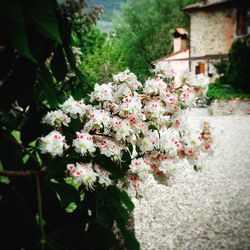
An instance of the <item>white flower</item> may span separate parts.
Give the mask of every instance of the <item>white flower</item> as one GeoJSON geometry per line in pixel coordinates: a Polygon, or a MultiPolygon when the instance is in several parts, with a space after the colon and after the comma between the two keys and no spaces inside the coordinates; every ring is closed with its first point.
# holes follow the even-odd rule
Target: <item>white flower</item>
{"type": "Polygon", "coordinates": [[[134,175],[130,175],[127,177],[128,181],[128,187],[127,185],[126,191],[129,195],[131,197],[135,197],[142,196],[146,189],[145,188],[145,182],[141,179],[137,177],[139,176],[134,175]]]}
{"type": "Polygon", "coordinates": [[[197,99],[196,95],[192,92],[184,91],[180,94],[180,99],[182,103],[187,105],[188,106],[194,106],[196,101],[196,97],[197,99]]]}
{"type": "Polygon", "coordinates": [[[127,96],[129,97],[124,97],[120,106],[120,113],[122,116],[126,116],[129,112],[129,114],[133,114],[138,115],[141,111],[142,105],[140,99],[136,96],[131,97],[127,96]]]}
{"type": "Polygon", "coordinates": [[[89,109],[88,117],[89,121],[85,124],[84,129],[86,131],[97,130],[98,132],[101,128],[102,129],[106,132],[104,133],[108,132],[111,125],[111,120],[110,115],[107,111],[100,109],[102,110],[100,110],[93,108],[90,111],[89,109]]]}
{"type": "Polygon", "coordinates": [[[86,132],[76,132],[77,138],[73,140],[72,145],[75,149],[76,152],[82,154],[83,156],[87,154],[88,153],[92,154],[96,149],[96,147],[93,141],[93,136],[86,132]]]}
{"type": "Polygon", "coordinates": [[[151,169],[151,168],[149,164],[145,162],[143,158],[137,158],[139,159],[134,159],[132,160],[130,165],[129,166],[130,169],[132,173],[136,174],[140,177],[143,177],[148,174],[151,169]]]}
{"type": "Polygon", "coordinates": [[[123,83],[126,82],[132,90],[136,90],[138,88],[142,86],[140,82],[137,79],[136,75],[128,70],[127,68],[126,70],[115,75],[113,75],[113,81],[117,84],[123,83]]]}
{"type": "Polygon", "coordinates": [[[56,111],[51,111],[47,113],[45,117],[43,118],[42,123],[45,123],[51,126],[55,126],[56,125],[61,126],[62,123],[64,126],[68,126],[71,120],[70,117],[69,117],[60,110],[54,110],[56,111]]]}
{"type": "Polygon", "coordinates": [[[183,116],[179,117],[181,116],[174,116],[171,121],[172,123],[172,127],[178,131],[182,131],[186,129],[187,124],[186,123],[187,118],[186,118],[183,116]]]}
{"type": "Polygon", "coordinates": [[[122,120],[116,117],[113,119],[112,126],[113,130],[116,132],[115,135],[116,140],[120,141],[121,140],[125,141],[127,137],[129,137],[133,132],[133,131],[130,126],[130,122],[127,120],[122,120]]]}
{"type": "Polygon", "coordinates": [[[138,145],[142,153],[149,152],[155,150],[159,148],[159,136],[157,131],[155,130],[151,130],[148,135],[147,135],[144,137],[139,139],[138,141],[138,145]]]}
{"type": "Polygon", "coordinates": [[[96,145],[99,147],[100,151],[100,153],[106,155],[107,157],[116,156],[119,158],[121,157],[121,152],[122,148],[117,144],[111,140],[107,139],[103,139],[96,145]]]}
{"type": "Polygon", "coordinates": [[[77,119],[79,115],[81,117],[85,114],[87,107],[82,100],[76,101],[74,99],[71,95],[63,104],[59,106],[62,110],[64,113],[68,114],[73,118],[77,119]]]}
{"type": "MultiPolygon", "coordinates": [[[[114,82],[100,85],[96,84],[90,96],[92,105],[85,105],[82,100],[76,101],[71,97],[59,106],[59,110],[51,111],[43,118],[43,122],[53,126],[69,126],[71,131],[76,131],[70,118],[78,119],[83,129],[76,133],[76,137],[73,141],[71,147],[79,154],[79,159],[85,156],[94,158],[97,154],[102,154],[110,158],[119,168],[121,163],[126,164],[122,160],[125,152],[129,150],[131,161],[126,168],[122,168],[127,179],[119,182],[118,187],[125,188],[133,195],[141,194],[146,179],[152,172],[157,179],[169,174],[169,170],[177,160],[187,159],[190,164],[195,164],[207,153],[212,152],[212,139],[209,124],[205,123],[199,130],[187,130],[183,110],[195,105],[196,99],[199,95],[205,94],[208,84],[207,78],[202,75],[195,76],[187,72],[174,77],[173,72],[167,63],[158,63],[153,71],[157,74],[154,78],[148,79],[142,89],[137,90],[142,86],[135,75],[128,70],[113,76],[114,82]]],[[[115,184],[110,177],[112,173],[105,170],[105,166],[88,163],[67,164],[69,179],[84,185],[86,189],[93,189],[96,183],[105,187],[115,184]]],[[[56,130],[41,139],[40,146],[42,153],[49,153],[53,157],[62,155],[67,146],[64,136],[56,130]]],[[[67,132],[67,127],[63,127],[63,131],[67,132]]]]}
{"type": "Polygon", "coordinates": [[[155,68],[151,70],[151,71],[155,73],[155,75],[159,76],[160,77],[166,78],[170,78],[174,77],[174,72],[173,68],[171,68],[169,63],[163,62],[159,62],[155,64],[155,68]]]}
{"type": "Polygon", "coordinates": [[[144,110],[145,111],[147,112],[145,113],[149,113],[151,117],[155,118],[159,118],[159,116],[163,116],[166,111],[163,106],[162,102],[160,101],[156,101],[152,100],[154,101],[150,101],[145,105],[144,110]]]}
{"type": "Polygon", "coordinates": [[[132,92],[131,89],[128,84],[122,83],[122,84],[115,86],[114,87],[114,96],[113,96],[115,101],[119,102],[123,97],[132,96],[132,92]]]}
{"type": "Polygon", "coordinates": [[[163,95],[162,96],[162,100],[165,102],[166,106],[165,108],[167,112],[172,113],[176,112],[178,109],[179,101],[178,96],[177,94],[173,94],[167,93],[163,95]]]}
{"type": "Polygon", "coordinates": [[[161,130],[160,131],[160,150],[165,153],[169,156],[172,157],[176,157],[178,152],[181,148],[181,146],[180,137],[178,132],[171,128],[165,128],[161,130]]]}
{"type": "Polygon", "coordinates": [[[113,99],[113,91],[111,83],[107,83],[109,84],[104,84],[98,85],[100,84],[95,84],[94,89],[94,90],[90,95],[90,101],[93,102],[95,100],[103,102],[104,101],[112,101],[113,99]]]}
{"type": "Polygon", "coordinates": [[[161,78],[157,78],[155,79],[149,79],[145,82],[145,86],[143,90],[145,94],[153,95],[157,95],[161,93],[164,93],[166,91],[167,85],[161,78]]]}
{"type": "Polygon", "coordinates": [[[156,95],[159,93],[159,89],[155,79],[148,79],[145,83],[144,92],[145,94],[156,95]]]}
{"type": "Polygon", "coordinates": [[[77,182],[81,183],[85,186],[87,190],[92,189],[92,190],[94,189],[94,185],[97,179],[98,175],[93,169],[92,167],[92,163],[76,163],[75,168],[70,172],[70,176],[77,182]]]}
{"type": "Polygon", "coordinates": [[[57,131],[51,131],[47,136],[43,137],[40,138],[40,146],[39,144],[42,153],[47,153],[51,154],[52,157],[59,156],[61,156],[66,148],[68,148],[68,146],[65,142],[65,136],[64,136],[60,133],[57,131]]]}
{"type": "Polygon", "coordinates": [[[202,139],[201,132],[203,131],[199,130],[194,131],[192,130],[193,131],[189,130],[191,131],[186,131],[186,132],[183,137],[184,138],[182,138],[185,143],[187,148],[195,148],[199,147],[202,143],[202,139]]]}

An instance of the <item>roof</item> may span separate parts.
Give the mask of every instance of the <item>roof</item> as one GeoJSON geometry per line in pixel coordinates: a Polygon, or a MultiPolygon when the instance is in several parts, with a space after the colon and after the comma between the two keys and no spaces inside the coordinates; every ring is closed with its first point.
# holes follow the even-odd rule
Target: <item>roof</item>
{"type": "Polygon", "coordinates": [[[223,7],[229,5],[231,1],[229,0],[205,0],[193,4],[187,5],[188,6],[184,7],[184,11],[193,11],[207,8],[212,7],[223,7]]]}
{"type": "MultiPolygon", "coordinates": [[[[163,60],[167,59],[178,54],[180,54],[184,52],[189,51],[189,49],[184,49],[186,50],[181,50],[177,52],[172,53],[166,56],[160,57],[162,58],[155,60],[157,61],[153,61],[153,63],[163,60]]],[[[181,60],[179,59],[171,59],[174,60],[181,60]]]]}
{"type": "Polygon", "coordinates": [[[228,54],[208,54],[210,55],[198,56],[192,57],[182,58],[172,59],[168,61],[186,61],[189,60],[187,61],[191,60],[189,61],[196,60],[214,60],[223,58],[227,58],[228,56],[228,54]]]}
{"type": "Polygon", "coordinates": [[[188,35],[188,31],[183,28],[177,28],[176,27],[175,32],[181,35],[188,35]]]}
{"type": "MultiPolygon", "coordinates": [[[[228,58],[228,54],[211,54],[202,56],[189,57],[183,58],[170,59],[167,61],[187,61],[204,60],[213,60],[225,58],[228,58]]],[[[167,59],[172,56],[180,53],[183,52],[187,51],[188,50],[183,50],[169,55],[167,56],[165,56],[157,60],[152,62],[153,63],[157,63],[157,62],[162,60],[167,59]]]]}

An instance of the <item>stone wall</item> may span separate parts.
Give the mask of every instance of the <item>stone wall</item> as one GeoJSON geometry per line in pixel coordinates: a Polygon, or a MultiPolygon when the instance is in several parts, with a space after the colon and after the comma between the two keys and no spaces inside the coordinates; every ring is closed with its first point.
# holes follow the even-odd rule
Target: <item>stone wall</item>
{"type": "Polygon", "coordinates": [[[197,56],[201,56],[215,54],[227,54],[232,44],[234,38],[235,20],[235,14],[233,9],[220,9],[218,10],[204,10],[190,13],[190,29],[191,39],[190,43],[191,49],[191,57],[197,56]]]}

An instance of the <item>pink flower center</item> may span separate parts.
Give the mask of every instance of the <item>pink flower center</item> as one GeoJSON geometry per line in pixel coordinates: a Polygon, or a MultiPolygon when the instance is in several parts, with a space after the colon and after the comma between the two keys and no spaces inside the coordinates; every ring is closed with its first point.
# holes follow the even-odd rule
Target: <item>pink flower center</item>
{"type": "Polygon", "coordinates": [[[105,140],[100,143],[101,145],[101,147],[106,147],[107,145],[107,141],[105,140]]]}
{"type": "Polygon", "coordinates": [[[141,162],[137,161],[133,164],[135,164],[135,166],[140,166],[141,164],[141,162]]]}
{"type": "Polygon", "coordinates": [[[130,124],[134,124],[136,121],[136,120],[135,116],[131,116],[130,119],[130,124]]]}
{"type": "Polygon", "coordinates": [[[79,133],[78,135],[77,133],[77,138],[79,139],[83,139],[84,137],[84,135],[79,133]]]}
{"type": "Polygon", "coordinates": [[[59,135],[55,135],[52,137],[56,140],[61,139],[61,136],[59,135]]]}
{"type": "Polygon", "coordinates": [[[178,127],[180,124],[180,120],[176,120],[175,123],[176,126],[178,127]]]}
{"type": "Polygon", "coordinates": [[[129,97],[125,98],[125,103],[130,103],[132,101],[131,98],[127,98],[129,97]]]}

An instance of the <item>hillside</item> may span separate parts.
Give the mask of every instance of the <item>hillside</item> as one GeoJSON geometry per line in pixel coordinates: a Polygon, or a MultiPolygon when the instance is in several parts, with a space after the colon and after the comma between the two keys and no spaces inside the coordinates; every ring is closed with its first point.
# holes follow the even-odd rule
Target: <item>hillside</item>
{"type": "Polygon", "coordinates": [[[102,15],[101,20],[110,21],[111,21],[111,17],[114,10],[119,11],[121,3],[123,3],[127,1],[125,0],[89,0],[87,1],[91,4],[94,4],[103,6],[104,11],[102,15]]]}

